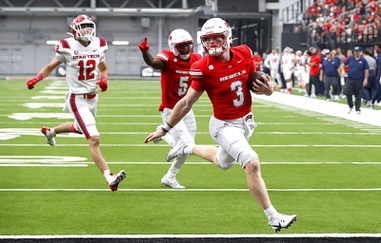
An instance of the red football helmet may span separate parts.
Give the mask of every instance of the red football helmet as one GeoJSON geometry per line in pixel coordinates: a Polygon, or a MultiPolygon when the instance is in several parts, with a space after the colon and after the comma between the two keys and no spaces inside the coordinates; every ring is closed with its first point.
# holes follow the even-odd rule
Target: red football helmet
{"type": "Polygon", "coordinates": [[[85,15],[78,15],[72,22],[70,26],[71,30],[71,35],[75,37],[75,38],[83,41],[86,42],[92,41],[96,34],[96,26],[94,22],[89,16],[85,15]]]}

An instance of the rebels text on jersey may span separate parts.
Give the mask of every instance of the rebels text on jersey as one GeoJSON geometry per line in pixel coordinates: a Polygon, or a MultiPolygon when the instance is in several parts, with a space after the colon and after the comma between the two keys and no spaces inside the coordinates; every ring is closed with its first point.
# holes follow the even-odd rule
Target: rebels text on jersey
{"type": "Polygon", "coordinates": [[[192,65],[190,73],[193,81],[191,87],[195,90],[201,92],[206,91],[213,105],[214,117],[221,120],[227,120],[236,119],[242,117],[250,112],[252,103],[251,94],[246,83],[250,74],[255,72],[254,62],[252,60],[252,50],[246,45],[242,45],[230,48],[230,50],[232,57],[230,61],[226,62],[219,61],[212,56],[205,56],[202,60],[198,61],[192,65]]]}
{"type": "Polygon", "coordinates": [[[187,91],[191,81],[189,72],[191,64],[202,58],[201,54],[194,53],[190,53],[189,61],[184,61],[180,58],[175,56],[170,50],[164,50],[155,57],[161,60],[165,63],[165,70],[161,71],[161,80],[162,102],[158,110],[161,111],[165,108],[173,109],[176,103],[185,95],[187,91]]]}
{"type": "Polygon", "coordinates": [[[98,79],[98,65],[105,60],[105,52],[107,51],[108,47],[106,40],[102,38],[95,37],[87,47],[84,46],[78,41],[73,38],[69,38],[62,40],[60,40],[56,46],[56,56],[61,62],[66,64],[66,78],[71,94],[83,94],[96,92],[97,88],[96,83],[98,79]]]}

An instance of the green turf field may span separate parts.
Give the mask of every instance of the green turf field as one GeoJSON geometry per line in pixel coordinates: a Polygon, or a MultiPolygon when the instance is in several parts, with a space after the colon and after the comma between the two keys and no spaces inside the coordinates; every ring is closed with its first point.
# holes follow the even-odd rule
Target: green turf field
{"type": "MultiPolygon", "coordinates": [[[[102,175],[91,160],[86,140],[82,136],[58,135],[56,147],[49,147],[39,130],[43,125],[52,127],[71,120],[61,111],[66,90],[65,81],[42,81],[32,90],[26,90],[26,81],[0,80],[0,235],[121,234],[262,234],[273,233],[264,214],[247,189],[244,171],[237,164],[227,171],[223,171],[201,159],[191,156],[176,178],[188,189],[174,190],[160,186],[160,180],[170,166],[164,159],[170,147],[164,143],[156,144],[144,144],[145,137],[161,123],[158,107],[160,100],[160,86],[158,80],[143,81],[109,80],[109,91],[100,94],[97,119],[98,129],[101,133],[101,149],[112,171],[126,170],[127,178],[120,186],[118,192],[110,192],[102,175]]],[[[280,212],[298,215],[298,220],[291,228],[280,232],[285,234],[308,233],[380,233],[381,169],[381,128],[257,100],[254,100],[253,109],[258,126],[250,142],[260,156],[262,172],[274,205],[280,212]]],[[[212,110],[208,97],[204,94],[194,107],[198,128],[196,144],[215,144],[208,134],[208,123],[212,110]]]]}

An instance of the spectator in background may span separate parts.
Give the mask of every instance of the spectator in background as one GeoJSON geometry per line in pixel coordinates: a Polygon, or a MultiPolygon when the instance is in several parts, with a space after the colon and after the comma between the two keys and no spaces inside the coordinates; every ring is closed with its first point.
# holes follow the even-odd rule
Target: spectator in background
{"type": "Polygon", "coordinates": [[[331,97],[330,96],[330,88],[332,85],[332,90],[333,100],[339,100],[339,96],[340,66],[340,60],[332,57],[332,52],[331,54],[330,50],[326,50],[325,54],[325,58],[322,62],[322,65],[320,71],[320,81],[324,82],[325,88],[325,96],[327,101],[330,101],[331,97]]]}
{"type": "Polygon", "coordinates": [[[319,80],[319,73],[321,61],[320,55],[318,54],[318,50],[314,47],[310,47],[309,50],[311,54],[308,64],[308,65],[310,68],[309,74],[310,76],[309,80],[309,84],[307,92],[307,96],[312,98],[316,98],[314,97],[318,96],[318,85],[320,81],[319,80]],[[315,94],[311,94],[312,86],[314,86],[315,92],[315,94]]]}
{"type": "Polygon", "coordinates": [[[376,73],[376,83],[375,81],[376,89],[374,95],[372,98],[372,102],[371,107],[373,108],[377,101],[378,104],[381,100],[381,78],[381,44],[379,43],[378,43],[374,45],[374,46],[376,61],[377,70],[376,73]]]}
{"type": "Polygon", "coordinates": [[[364,57],[362,57],[361,53],[362,49],[358,45],[354,49],[354,55],[349,57],[348,59],[341,64],[342,76],[345,71],[343,67],[348,66],[348,80],[346,86],[346,93],[347,101],[349,108],[348,114],[352,112],[353,108],[353,100],[352,96],[355,95],[355,109],[357,114],[361,114],[361,104],[362,90],[367,84],[368,77],[369,73],[369,66],[367,62],[364,57]]]}
{"type": "Polygon", "coordinates": [[[294,76],[297,80],[298,84],[299,92],[302,92],[305,88],[305,82],[306,74],[305,76],[306,68],[306,58],[303,54],[302,51],[298,50],[297,52],[296,50],[295,60],[294,58],[295,66],[294,76]]]}
{"type": "Polygon", "coordinates": [[[262,71],[263,58],[262,60],[262,58],[256,50],[253,55],[253,61],[255,65],[256,70],[258,71],[262,71]]]}
{"type": "Polygon", "coordinates": [[[276,50],[277,49],[272,49],[272,52],[268,55],[264,62],[264,66],[269,70],[270,70],[270,74],[273,88],[275,89],[276,86],[282,87],[282,86],[279,74],[279,67],[280,57],[276,50]]]}
{"type": "Polygon", "coordinates": [[[363,56],[366,60],[369,66],[369,73],[367,85],[363,87],[363,95],[364,105],[367,106],[372,106],[372,97],[374,97],[376,90],[376,76],[377,64],[375,59],[371,56],[372,54],[372,50],[370,49],[365,49],[363,52],[363,56]]]}
{"type": "MultiPolygon", "coordinates": [[[[348,66],[345,66],[344,69],[344,74],[341,69],[341,72],[340,83],[342,86],[342,90],[343,94],[341,98],[346,98],[345,92],[346,92],[345,88],[348,80],[348,66]],[[344,86],[343,84],[344,82],[344,86]]],[[[349,49],[347,51],[347,55],[343,60],[341,63],[341,64],[347,60],[350,56],[353,56],[353,50],[349,49]]]]}
{"type": "Polygon", "coordinates": [[[305,93],[307,93],[303,96],[308,96],[307,92],[309,88],[310,84],[310,77],[309,72],[310,74],[310,68],[308,64],[310,61],[311,53],[308,49],[308,51],[305,51],[303,54],[305,61],[305,67],[304,78],[303,78],[305,81],[305,93]]]}
{"type": "MultiPolygon", "coordinates": [[[[183,29],[175,29],[170,34],[168,38],[168,44],[169,50],[163,50],[154,58],[149,52],[150,47],[147,41],[147,36],[139,45],[145,63],[153,68],[161,70],[161,88],[162,94],[161,98],[162,102],[159,108],[163,122],[165,122],[171,113],[174,106],[187,92],[191,81],[189,72],[191,64],[201,59],[201,55],[193,52],[194,42],[189,32],[183,29]]],[[[194,141],[196,130],[196,122],[193,111],[191,109],[180,122],[172,129],[170,133],[162,138],[172,147],[183,140],[190,141],[194,141]]],[[[176,179],[176,176],[188,157],[186,156],[176,158],[168,170],[161,180],[161,184],[175,189],[185,189],[176,179]]],[[[156,139],[156,142],[161,141],[156,139]]]]}
{"type": "Polygon", "coordinates": [[[283,73],[286,85],[286,93],[287,93],[291,94],[292,88],[292,78],[294,67],[294,62],[295,56],[292,52],[292,49],[289,47],[285,47],[281,61],[282,74],[283,73]]]}

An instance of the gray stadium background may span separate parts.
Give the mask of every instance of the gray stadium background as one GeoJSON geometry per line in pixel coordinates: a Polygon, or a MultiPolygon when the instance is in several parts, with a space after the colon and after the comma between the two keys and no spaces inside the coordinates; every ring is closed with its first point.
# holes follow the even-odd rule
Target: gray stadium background
{"type": "MultiPolygon", "coordinates": [[[[54,57],[54,46],[45,44],[47,40],[60,40],[68,37],[69,25],[74,17],[83,13],[88,15],[94,19],[97,25],[97,36],[107,38],[109,46],[107,57],[110,75],[121,76],[139,76],[144,63],[137,45],[147,36],[151,47],[150,51],[154,55],[163,48],[167,48],[167,37],[174,28],[183,28],[189,31],[196,42],[197,34],[205,20],[214,16],[227,20],[233,27],[233,38],[239,38],[233,43],[238,44],[244,43],[261,53],[270,48],[281,48],[281,40],[282,26],[284,21],[284,9],[301,12],[301,9],[294,9],[295,3],[299,7],[304,0],[165,0],[0,0],[0,76],[17,75],[31,75],[36,73],[54,57]],[[112,44],[113,41],[129,41],[129,46],[117,46],[112,44]]],[[[287,21],[296,21],[291,17],[287,21]]]]}

